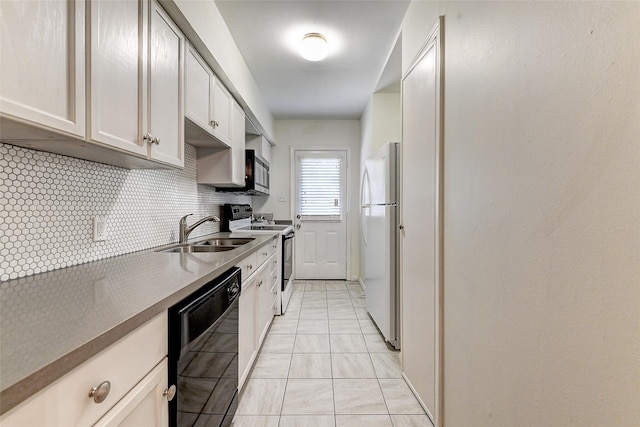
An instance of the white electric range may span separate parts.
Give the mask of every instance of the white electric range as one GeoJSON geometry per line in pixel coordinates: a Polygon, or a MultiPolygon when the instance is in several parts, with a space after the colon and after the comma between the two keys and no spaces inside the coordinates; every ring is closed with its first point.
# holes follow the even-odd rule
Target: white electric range
{"type": "Polygon", "coordinates": [[[279,233],[281,237],[281,249],[277,255],[279,263],[282,267],[280,272],[281,282],[278,288],[278,302],[276,310],[276,315],[280,315],[284,314],[292,294],[293,266],[293,244],[295,234],[291,225],[256,223],[252,223],[252,209],[250,205],[240,204],[225,204],[223,207],[223,229],[236,233],[252,234],[271,233],[279,233]]]}

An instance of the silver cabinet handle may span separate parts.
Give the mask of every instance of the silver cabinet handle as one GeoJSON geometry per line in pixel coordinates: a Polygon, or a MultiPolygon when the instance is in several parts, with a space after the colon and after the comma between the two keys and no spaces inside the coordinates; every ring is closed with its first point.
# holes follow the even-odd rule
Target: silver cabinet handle
{"type": "Polygon", "coordinates": [[[268,252],[263,252],[263,255],[266,256],[268,255],[268,252]]]}
{"type": "Polygon", "coordinates": [[[155,144],[159,145],[160,141],[160,139],[156,137],[154,137],[149,133],[148,133],[144,135],[143,138],[149,144],[155,144]]]}
{"type": "Polygon", "coordinates": [[[175,396],[176,392],[176,387],[175,385],[171,385],[169,388],[164,390],[163,392],[163,396],[167,398],[167,401],[172,401],[175,396]]]}
{"type": "Polygon", "coordinates": [[[110,392],[111,386],[110,381],[104,381],[98,385],[92,388],[89,393],[89,397],[92,398],[95,403],[98,404],[102,403],[108,396],[110,392]]]}
{"type": "Polygon", "coordinates": [[[259,287],[263,284],[263,281],[261,280],[258,282],[257,282],[256,286],[259,287]]]}
{"type": "Polygon", "coordinates": [[[210,123],[214,128],[219,126],[219,122],[214,120],[213,119],[210,123]]]}
{"type": "Polygon", "coordinates": [[[253,266],[250,264],[247,266],[249,270],[253,269],[253,266]]]}

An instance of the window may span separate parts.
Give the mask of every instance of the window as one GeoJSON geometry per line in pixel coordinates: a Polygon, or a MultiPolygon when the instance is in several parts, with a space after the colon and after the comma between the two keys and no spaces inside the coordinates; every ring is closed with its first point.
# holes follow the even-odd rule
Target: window
{"type": "Polygon", "coordinates": [[[298,195],[300,214],[304,219],[323,220],[340,220],[342,215],[342,165],[343,159],[339,158],[305,157],[300,157],[298,163],[299,191],[298,195]]]}

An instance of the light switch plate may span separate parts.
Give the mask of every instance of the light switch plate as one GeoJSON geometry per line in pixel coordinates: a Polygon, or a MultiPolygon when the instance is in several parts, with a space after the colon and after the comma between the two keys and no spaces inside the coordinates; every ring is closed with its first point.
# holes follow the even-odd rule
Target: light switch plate
{"type": "Polygon", "coordinates": [[[105,217],[95,216],[93,223],[93,241],[102,241],[107,240],[108,232],[107,221],[105,217]]]}

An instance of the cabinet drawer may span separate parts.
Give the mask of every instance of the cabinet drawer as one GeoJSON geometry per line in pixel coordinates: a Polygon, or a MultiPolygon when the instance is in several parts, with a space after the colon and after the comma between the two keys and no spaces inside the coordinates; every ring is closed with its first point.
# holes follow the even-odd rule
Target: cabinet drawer
{"type": "Polygon", "coordinates": [[[127,335],[26,401],[16,407],[3,416],[0,423],[4,427],[17,427],[46,425],[50,427],[87,426],[92,425],[112,407],[167,355],[167,316],[166,311],[127,335]],[[110,381],[111,389],[105,400],[97,405],[89,395],[90,390],[104,381],[110,381]]]}
{"type": "Polygon", "coordinates": [[[275,249],[277,246],[277,237],[270,242],[266,245],[257,250],[258,262],[258,264],[262,264],[264,262],[275,253],[275,249]]]}
{"type": "Polygon", "coordinates": [[[243,283],[256,271],[259,265],[256,252],[254,252],[249,255],[240,261],[236,266],[241,269],[241,279],[243,283]]]}

